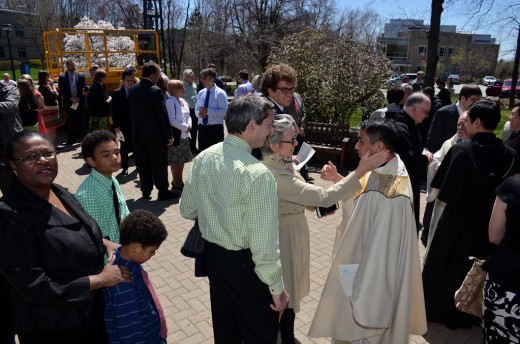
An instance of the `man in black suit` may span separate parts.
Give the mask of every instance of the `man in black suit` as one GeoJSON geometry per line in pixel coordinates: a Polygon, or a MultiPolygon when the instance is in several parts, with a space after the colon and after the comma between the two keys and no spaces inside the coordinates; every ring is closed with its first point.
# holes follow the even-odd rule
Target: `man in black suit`
{"type": "Polygon", "coordinates": [[[122,175],[128,175],[128,154],[133,151],[132,136],[132,120],[130,116],[129,96],[130,89],[135,85],[135,79],[133,73],[130,71],[125,70],[122,75],[122,79],[123,85],[119,88],[113,91],[112,95],[111,110],[114,130],[117,134],[122,133],[125,141],[121,141],[121,147],[120,151],[121,157],[122,175]]]}
{"type": "Polygon", "coordinates": [[[413,202],[417,231],[421,230],[421,225],[419,221],[420,205],[420,185],[422,176],[426,174],[427,166],[431,162],[433,157],[431,153],[424,149],[419,131],[416,125],[422,122],[428,115],[431,109],[431,101],[423,92],[414,92],[405,102],[403,111],[397,112],[386,112],[385,117],[392,120],[398,132],[399,140],[395,150],[405,165],[409,175],[413,193],[413,202]]]}
{"type": "Polygon", "coordinates": [[[140,188],[144,199],[150,199],[154,183],[158,191],[158,200],[164,200],[176,198],[178,194],[169,191],[167,153],[167,146],[174,144],[170,124],[168,118],[163,91],[156,85],[161,76],[161,69],[156,63],[148,62],[143,65],[141,81],[132,87],[129,93],[130,111],[133,124],[132,131],[132,137],[139,165],[140,188]]]}
{"type": "Polygon", "coordinates": [[[459,116],[469,109],[470,106],[481,98],[482,93],[478,85],[472,84],[462,86],[459,96],[459,100],[457,103],[445,106],[434,113],[431,125],[428,134],[426,142],[426,149],[431,152],[434,153],[438,151],[446,140],[454,136],[457,130],[457,123],[459,116]]]}
{"type": "Polygon", "coordinates": [[[67,71],[61,74],[58,81],[61,102],[67,114],[67,125],[69,132],[69,136],[66,144],[69,145],[73,144],[75,140],[83,137],[87,131],[84,110],[84,105],[85,99],[83,93],[86,84],[84,76],[76,72],[76,66],[74,60],[68,59],[66,62],[67,71]]]}

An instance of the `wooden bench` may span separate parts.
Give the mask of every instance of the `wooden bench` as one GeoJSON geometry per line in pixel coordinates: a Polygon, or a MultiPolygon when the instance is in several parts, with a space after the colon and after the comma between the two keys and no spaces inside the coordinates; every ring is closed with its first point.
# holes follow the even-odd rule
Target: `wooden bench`
{"type": "Polygon", "coordinates": [[[305,141],[318,153],[332,154],[333,155],[339,156],[339,169],[343,169],[345,164],[345,159],[348,141],[349,125],[331,124],[311,122],[307,122],[305,130],[305,141]]]}

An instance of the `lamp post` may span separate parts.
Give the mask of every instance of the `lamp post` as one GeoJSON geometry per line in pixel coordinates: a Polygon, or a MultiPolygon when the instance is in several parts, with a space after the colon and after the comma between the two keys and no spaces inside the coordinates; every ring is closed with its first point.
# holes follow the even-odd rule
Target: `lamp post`
{"type": "Polygon", "coordinates": [[[10,24],[2,24],[2,29],[6,34],[8,44],[10,59],[11,66],[13,78],[16,82],[16,70],[15,72],[13,57],[11,44],[10,37],[10,33],[13,29],[12,25],[10,24]]]}

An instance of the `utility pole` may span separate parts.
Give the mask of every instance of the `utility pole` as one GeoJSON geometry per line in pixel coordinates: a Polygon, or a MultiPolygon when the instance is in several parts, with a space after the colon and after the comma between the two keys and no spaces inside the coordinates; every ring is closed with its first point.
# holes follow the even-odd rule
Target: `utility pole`
{"type": "Polygon", "coordinates": [[[15,71],[13,58],[11,42],[10,37],[10,32],[14,30],[11,24],[3,24],[2,26],[2,30],[6,32],[6,34],[10,58],[10,62],[12,71],[12,80],[16,81],[17,80],[16,75],[16,71],[15,71]]]}

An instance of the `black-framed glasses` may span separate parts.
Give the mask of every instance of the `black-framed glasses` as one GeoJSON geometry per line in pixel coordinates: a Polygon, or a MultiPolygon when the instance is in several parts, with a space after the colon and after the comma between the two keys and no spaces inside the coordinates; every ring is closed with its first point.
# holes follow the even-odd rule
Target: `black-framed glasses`
{"type": "Polygon", "coordinates": [[[296,135],[289,141],[285,140],[281,140],[280,142],[293,144],[297,141],[297,135],[296,135]]]}
{"type": "Polygon", "coordinates": [[[279,88],[277,86],[277,89],[281,91],[283,94],[294,93],[296,90],[296,86],[294,86],[290,88],[285,87],[279,88]]]}
{"type": "Polygon", "coordinates": [[[46,160],[55,159],[56,157],[56,151],[52,150],[48,151],[45,151],[40,153],[36,153],[30,154],[22,158],[16,158],[13,160],[20,161],[21,161],[25,163],[34,163],[38,161],[43,157],[46,160]]]}

